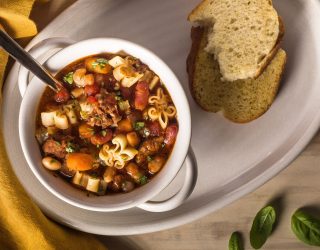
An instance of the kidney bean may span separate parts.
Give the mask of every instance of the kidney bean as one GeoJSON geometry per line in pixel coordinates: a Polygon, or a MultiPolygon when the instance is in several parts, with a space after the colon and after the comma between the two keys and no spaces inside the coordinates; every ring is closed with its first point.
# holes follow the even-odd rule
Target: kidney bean
{"type": "Polygon", "coordinates": [[[149,87],[147,83],[143,81],[139,82],[138,82],[135,88],[135,95],[134,104],[136,109],[140,110],[144,110],[146,107],[148,103],[149,93],[149,87]]]}
{"type": "Polygon", "coordinates": [[[158,121],[152,121],[147,123],[147,128],[149,129],[150,135],[151,136],[160,136],[162,132],[162,129],[158,121]]]}
{"type": "Polygon", "coordinates": [[[169,125],[166,129],[165,134],[165,139],[164,141],[166,145],[170,146],[174,144],[175,142],[178,131],[178,126],[174,124],[171,124],[173,125],[169,125]]]}

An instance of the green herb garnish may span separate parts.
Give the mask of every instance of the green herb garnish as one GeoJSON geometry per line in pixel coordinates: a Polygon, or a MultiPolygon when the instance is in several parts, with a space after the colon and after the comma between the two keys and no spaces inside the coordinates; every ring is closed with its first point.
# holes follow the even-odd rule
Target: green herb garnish
{"type": "Polygon", "coordinates": [[[153,160],[154,159],[150,156],[147,156],[147,161],[149,162],[153,160]]]}
{"type": "Polygon", "coordinates": [[[144,175],[145,176],[142,176],[139,180],[140,185],[145,185],[148,181],[148,177],[144,175]]]}
{"type": "Polygon", "coordinates": [[[50,162],[51,164],[57,162],[57,160],[53,159],[51,159],[50,162]]]}
{"type": "Polygon", "coordinates": [[[242,243],[240,234],[237,232],[233,232],[231,236],[229,241],[228,248],[230,250],[241,250],[245,249],[243,247],[243,243],[242,243]]]}
{"type": "Polygon", "coordinates": [[[71,153],[76,152],[78,148],[79,147],[75,144],[70,142],[67,143],[66,152],[71,153]]]}
{"type": "Polygon", "coordinates": [[[143,122],[135,122],[134,125],[134,129],[136,130],[140,130],[144,128],[145,127],[145,123],[143,122]]]}
{"type": "Polygon", "coordinates": [[[102,130],[101,133],[102,136],[106,136],[107,132],[104,130],[102,130]]]}
{"type": "Polygon", "coordinates": [[[108,60],[104,58],[100,58],[96,59],[93,63],[92,61],[92,67],[95,68],[98,66],[101,68],[103,68],[107,65],[105,64],[108,64],[108,60]]]}
{"type": "Polygon", "coordinates": [[[67,73],[63,78],[63,81],[71,85],[72,83],[73,85],[73,72],[71,72],[67,73]]]}
{"type": "Polygon", "coordinates": [[[303,242],[309,245],[316,246],[320,246],[320,220],[300,210],[298,210],[292,215],[291,222],[291,228],[294,233],[298,239],[299,239],[303,242]]]}
{"type": "Polygon", "coordinates": [[[257,214],[254,219],[250,233],[250,240],[251,246],[255,249],[260,249],[264,244],[271,233],[272,231],[273,225],[276,219],[276,214],[274,209],[271,205],[266,207],[262,208],[257,214]]]}
{"type": "Polygon", "coordinates": [[[120,101],[119,100],[118,105],[121,111],[125,111],[130,109],[130,105],[128,100],[124,101],[120,101]]]}

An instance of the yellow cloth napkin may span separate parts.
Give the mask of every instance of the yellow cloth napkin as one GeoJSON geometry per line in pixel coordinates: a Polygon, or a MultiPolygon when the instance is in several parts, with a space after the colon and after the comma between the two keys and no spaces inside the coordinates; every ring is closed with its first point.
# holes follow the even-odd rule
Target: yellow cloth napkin
{"type": "MultiPolygon", "coordinates": [[[[1,132],[0,141],[0,249],[78,249],[105,249],[103,245],[90,235],[61,226],[47,219],[36,205],[32,201],[28,196],[14,174],[11,167],[6,154],[2,134],[1,132]]],[[[0,22],[10,35],[16,38],[21,37],[32,36],[36,34],[36,26],[32,21],[28,19],[34,0],[0,0],[0,22]]],[[[9,56],[0,48],[0,87],[2,87],[5,66],[9,56]]]]}

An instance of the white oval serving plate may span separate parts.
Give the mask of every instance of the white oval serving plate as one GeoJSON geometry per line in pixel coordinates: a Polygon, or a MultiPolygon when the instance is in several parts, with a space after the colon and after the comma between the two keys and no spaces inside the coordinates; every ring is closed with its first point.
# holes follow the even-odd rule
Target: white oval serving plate
{"type": "MultiPolygon", "coordinates": [[[[153,51],[167,63],[180,79],[188,95],[192,114],[192,144],[199,168],[198,183],[192,195],[182,206],[169,212],[159,213],[151,213],[136,208],[118,212],[89,212],[62,202],[47,191],[36,179],[27,165],[20,146],[18,132],[18,116],[21,99],[18,89],[16,76],[18,65],[13,66],[5,84],[2,114],[5,142],[9,158],[16,174],[27,191],[47,215],[68,226],[92,233],[106,235],[123,235],[145,233],[166,229],[190,222],[218,209],[254,190],[285,168],[306,146],[318,129],[320,122],[320,75],[317,71],[320,67],[320,34],[318,30],[320,26],[320,3],[316,0],[274,0],[274,4],[283,19],[286,29],[283,47],[288,52],[288,61],[285,74],[280,91],[270,110],[260,118],[248,124],[239,125],[229,122],[219,115],[204,112],[194,102],[189,94],[185,62],[190,46],[190,25],[186,20],[187,15],[199,1],[195,0],[176,0],[172,1],[144,0],[129,1],[123,0],[95,0],[89,1],[79,0],[51,23],[30,43],[28,47],[46,38],[56,36],[69,37],[75,40],[80,40],[92,37],[117,37],[133,41],[153,51]]],[[[177,176],[174,182],[159,195],[159,199],[170,196],[180,187],[184,171],[177,176]]]]}

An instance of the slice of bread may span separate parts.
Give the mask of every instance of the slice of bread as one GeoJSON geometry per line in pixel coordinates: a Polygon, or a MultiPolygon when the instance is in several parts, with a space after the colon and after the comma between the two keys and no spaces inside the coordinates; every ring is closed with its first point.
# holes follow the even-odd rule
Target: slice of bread
{"type": "Polygon", "coordinates": [[[223,80],[230,81],[234,81],[240,79],[257,78],[272,59],[278,49],[278,45],[283,33],[280,20],[276,11],[273,7],[271,0],[204,0],[192,11],[188,18],[188,21],[208,27],[208,42],[205,48],[206,51],[213,54],[218,61],[223,80]]]}
{"type": "Polygon", "coordinates": [[[194,99],[205,111],[216,112],[222,111],[225,117],[233,122],[242,123],[249,122],[257,118],[267,111],[271,105],[277,93],[286,61],[286,54],[284,50],[279,49],[274,58],[266,68],[262,74],[256,79],[239,80],[231,82],[221,80],[221,75],[219,65],[212,55],[204,50],[207,44],[207,36],[208,30],[200,27],[193,27],[191,32],[192,40],[192,47],[187,60],[187,69],[189,76],[190,89],[194,99]]]}

